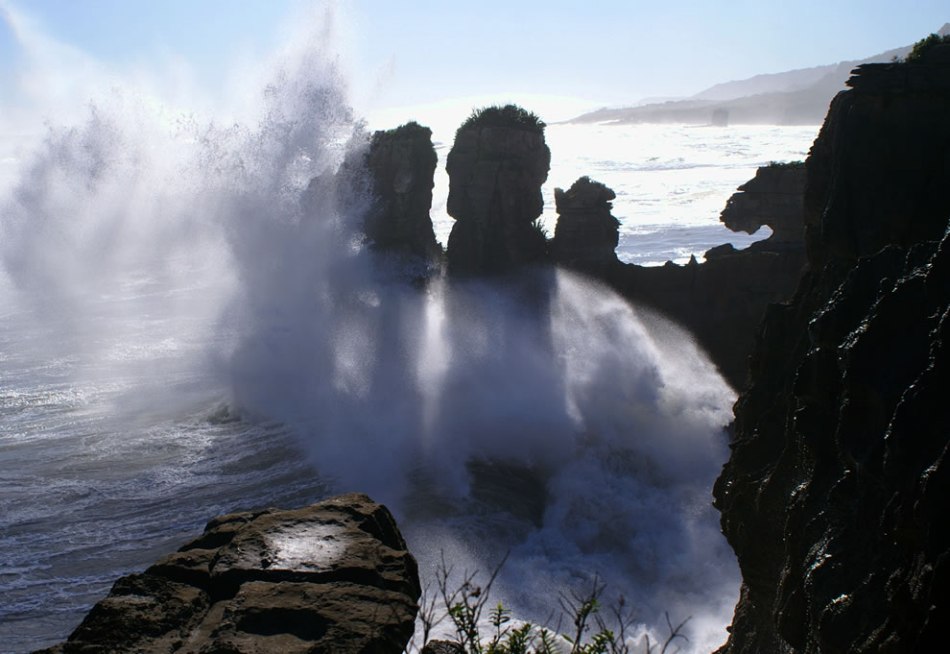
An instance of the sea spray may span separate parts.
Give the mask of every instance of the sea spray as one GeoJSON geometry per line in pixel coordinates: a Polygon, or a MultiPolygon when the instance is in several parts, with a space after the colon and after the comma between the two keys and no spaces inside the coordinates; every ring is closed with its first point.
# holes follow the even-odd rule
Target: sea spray
{"type": "MultiPolygon", "coordinates": [[[[597,572],[611,577],[613,591],[644,608],[646,622],[658,619],[664,609],[693,615],[706,632],[693,635],[707,647],[719,640],[735,595],[735,570],[709,504],[709,489],[726,451],[724,434],[734,396],[687,334],[657,316],[644,317],[609,290],[564,271],[528,269],[509,277],[482,280],[434,279],[424,289],[402,280],[395,265],[359,243],[359,213],[345,202],[324,200],[293,222],[254,237],[255,244],[279,244],[280,259],[269,266],[249,247],[250,262],[236,257],[247,294],[232,381],[237,404],[254,415],[281,419],[299,434],[317,470],[340,490],[364,490],[392,505],[429,575],[443,555],[487,568],[510,551],[509,562],[497,586],[521,613],[541,620],[552,610],[551,600],[597,572]]],[[[329,198],[338,198],[353,169],[316,184],[329,198]]]]}
{"type": "MultiPolygon", "coordinates": [[[[306,496],[305,483],[321,492],[362,490],[393,507],[428,576],[444,554],[461,568],[489,569],[511,551],[495,590],[523,616],[543,621],[563,593],[598,573],[610,582],[608,593],[624,595],[647,625],[660,624],[662,612],[694,616],[692,642],[699,652],[720,642],[737,589],[737,574],[709,504],[709,489],[725,454],[724,426],[734,396],[688,336],[662,319],[631,307],[611,291],[563,271],[536,269],[496,280],[431,279],[422,289],[401,276],[398,263],[367,249],[360,228],[369,201],[359,153],[367,138],[346,102],[345,83],[328,51],[314,45],[279,63],[253,122],[222,125],[161,109],[122,89],[92,105],[84,125],[52,129],[10,196],[4,199],[0,259],[16,294],[18,328],[4,342],[12,345],[42,326],[30,356],[68,371],[57,388],[97,391],[74,403],[49,393],[16,409],[50,419],[39,407],[58,401],[80,430],[44,423],[67,440],[59,456],[75,462],[77,492],[61,496],[103,523],[118,512],[121,547],[134,552],[142,512],[113,508],[157,494],[156,514],[178,516],[175,505],[205,498],[207,514],[246,505],[247,496],[226,507],[206,490],[225,481],[256,498],[306,496]],[[292,431],[297,449],[287,448],[277,435],[292,431]],[[75,419],[92,405],[96,418],[75,419]],[[299,452],[305,452],[310,464],[301,470],[299,452]]],[[[42,480],[63,474],[59,464],[37,473],[42,480]]],[[[76,578],[88,573],[90,562],[76,557],[76,578]]]]}

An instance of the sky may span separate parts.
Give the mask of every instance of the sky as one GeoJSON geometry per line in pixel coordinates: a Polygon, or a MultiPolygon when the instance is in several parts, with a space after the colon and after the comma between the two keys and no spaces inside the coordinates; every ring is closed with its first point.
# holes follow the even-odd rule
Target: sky
{"type": "Polygon", "coordinates": [[[332,17],[335,47],[350,82],[353,100],[358,110],[380,122],[403,115],[424,121],[426,108],[464,107],[509,99],[531,105],[548,120],[560,120],[597,107],[632,105],[645,98],[688,96],[718,82],[865,57],[916,41],[950,21],[950,7],[945,0],[802,0],[796,1],[590,0],[586,2],[497,0],[441,1],[341,0],[334,2],[285,0],[0,0],[0,111],[18,102],[23,110],[30,92],[57,93],[62,101],[81,102],[84,88],[75,78],[132,77],[178,97],[193,96],[210,106],[227,102],[226,88],[240,83],[242,73],[288,42],[303,26],[332,17]],[[42,56],[46,70],[80,70],[80,74],[36,81],[30,62],[42,56]]]}

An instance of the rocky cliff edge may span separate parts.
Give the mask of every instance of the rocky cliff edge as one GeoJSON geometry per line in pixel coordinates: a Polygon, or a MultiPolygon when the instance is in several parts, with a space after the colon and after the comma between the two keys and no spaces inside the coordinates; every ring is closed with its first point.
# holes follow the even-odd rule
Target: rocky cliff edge
{"type": "Polygon", "coordinates": [[[944,651],[950,613],[950,405],[946,400],[950,314],[950,240],[946,235],[950,207],[950,44],[918,62],[859,66],[845,91],[836,97],[806,163],[805,217],[808,269],[791,303],[770,308],[760,329],[752,361],[751,384],[738,400],[732,455],[714,489],[724,531],[737,555],[744,583],[724,654],[917,652],[944,651]]]}
{"type": "Polygon", "coordinates": [[[416,564],[387,509],[363,495],[353,494],[333,498],[306,508],[282,511],[273,509],[221,516],[209,522],[203,534],[140,573],[119,578],[107,597],[95,605],[65,643],[42,651],[46,654],[87,654],[95,652],[154,654],[240,654],[332,652],[336,654],[400,654],[412,635],[420,590],[416,564]]]}

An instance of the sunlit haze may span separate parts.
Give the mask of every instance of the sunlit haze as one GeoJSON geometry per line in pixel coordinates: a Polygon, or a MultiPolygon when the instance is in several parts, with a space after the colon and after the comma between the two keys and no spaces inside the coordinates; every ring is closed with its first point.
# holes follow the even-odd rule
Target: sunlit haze
{"type": "MultiPolygon", "coordinates": [[[[941,27],[949,19],[946,4],[939,0],[915,0],[905,3],[881,0],[716,3],[695,1],[651,2],[610,0],[596,3],[486,1],[465,3],[425,2],[400,3],[363,0],[332,3],[341,64],[350,72],[352,101],[381,128],[410,117],[427,122],[466,114],[473,105],[514,99],[530,106],[551,122],[597,107],[635,104],[643,98],[688,96],[718,82],[859,58],[908,44],[941,27]]],[[[25,2],[2,0],[0,4],[0,118],[7,125],[12,103],[29,110],[37,94],[57,94],[83,104],[83,74],[95,69],[136,79],[167,96],[188,95],[191,108],[203,101],[219,109],[260,60],[289,42],[306,24],[322,19],[328,4],[293,1],[168,0],[160,3],[118,0],[32,0],[25,2]],[[42,80],[49,88],[35,89],[38,66],[53,77],[42,80]]]]}

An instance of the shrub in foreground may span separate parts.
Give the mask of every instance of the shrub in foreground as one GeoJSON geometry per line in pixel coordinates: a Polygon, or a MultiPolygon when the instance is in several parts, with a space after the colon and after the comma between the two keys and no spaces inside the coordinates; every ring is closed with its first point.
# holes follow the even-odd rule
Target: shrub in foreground
{"type": "MultiPolygon", "coordinates": [[[[420,602],[421,649],[429,642],[434,628],[448,618],[454,631],[459,650],[465,654],[635,654],[634,646],[630,644],[635,619],[622,598],[608,610],[609,615],[605,618],[600,599],[606,586],[596,578],[585,592],[560,596],[561,615],[554,627],[541,626],[512,619],[511,611],[500,602],[489,608],[491,589],[504,561],[493,572],[484,584],[476,583],[477,573],[465,574],[459,584],[451,584],[453,570],[443,559],[436,573],[436,594],[431,593],[431,585],[427,587],[420,602]]],[[[651,642],[648,635],[643,637],[642,654],[674,654],[679,651],[677,641],[689,641],[682,632],[690,617],[675,625],[666,613],[668,636],[663,642],[651,642]]]]}

